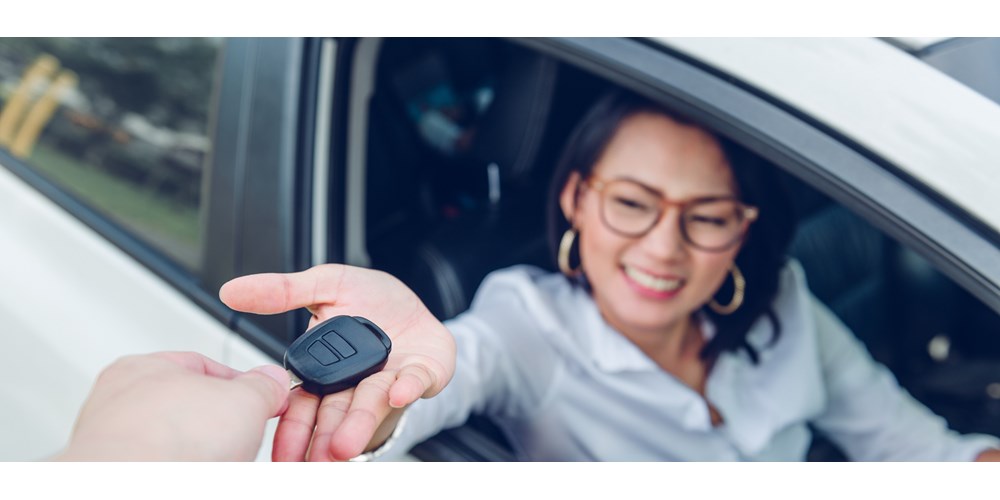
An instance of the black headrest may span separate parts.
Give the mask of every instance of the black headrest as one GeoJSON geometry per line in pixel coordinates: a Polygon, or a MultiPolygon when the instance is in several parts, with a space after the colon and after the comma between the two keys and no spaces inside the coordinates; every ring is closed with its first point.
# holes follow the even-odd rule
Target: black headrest
{"type": "Polygon", "coordinates": [[[483,164],[497,163],[502,180],[515,182],[528,176],[535,165],[550,113],[558,66],[553,59],[512,46],[507,51],[495,85],[493,101],[480,120],[470,151],[470,156],[483,164]]]}

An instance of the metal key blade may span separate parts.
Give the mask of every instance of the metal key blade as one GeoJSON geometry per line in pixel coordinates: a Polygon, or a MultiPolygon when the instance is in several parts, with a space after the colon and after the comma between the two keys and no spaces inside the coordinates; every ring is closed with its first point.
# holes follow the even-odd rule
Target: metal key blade
{"type": "Polygon", "coordinates": [[[287,371],[290,377],[290,386],[289,391],[293,390],[299,387],[303,384],[303,381],[290,370],[287,371]]]}

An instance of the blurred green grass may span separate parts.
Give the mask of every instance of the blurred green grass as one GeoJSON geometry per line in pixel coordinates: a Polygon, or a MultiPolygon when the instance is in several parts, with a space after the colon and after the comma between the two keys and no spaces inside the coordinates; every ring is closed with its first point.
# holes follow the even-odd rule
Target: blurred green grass
{"type": "Polygon", "coordinates": [[[91,206],[125,227],[190,269],[198,269],[200,265],[200,233],[198,207],[180,205],[148,188],[128,182],[96,167],[87,165],[43,143],[38,143],[27,162],[34,168],[91,206]]]}

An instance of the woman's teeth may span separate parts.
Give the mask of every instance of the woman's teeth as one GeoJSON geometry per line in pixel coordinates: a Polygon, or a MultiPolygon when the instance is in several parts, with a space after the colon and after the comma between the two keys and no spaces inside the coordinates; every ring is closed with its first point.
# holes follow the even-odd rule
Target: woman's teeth
{"type": "Polygon", "coordinates": [[[635,268],[628,266],[624,266],[626,275],[640,285],[649,289],[660,292],[673,291],[679,288],[683,281],[679,279],[664,279],[653,276],[635,268]]]}

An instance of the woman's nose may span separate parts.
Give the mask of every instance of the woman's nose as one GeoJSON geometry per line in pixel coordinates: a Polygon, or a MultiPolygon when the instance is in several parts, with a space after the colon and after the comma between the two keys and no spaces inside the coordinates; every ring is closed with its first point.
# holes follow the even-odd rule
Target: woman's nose
{"type": "Polygon", "coordinates": [[[652,257],[660,259],[669,259],[683,253],[685,249],[685,244],[681,224],[681,218],[678,208],[672,207],[667,209],[656,223],[639,241],[640,247],[652,257]]]}

